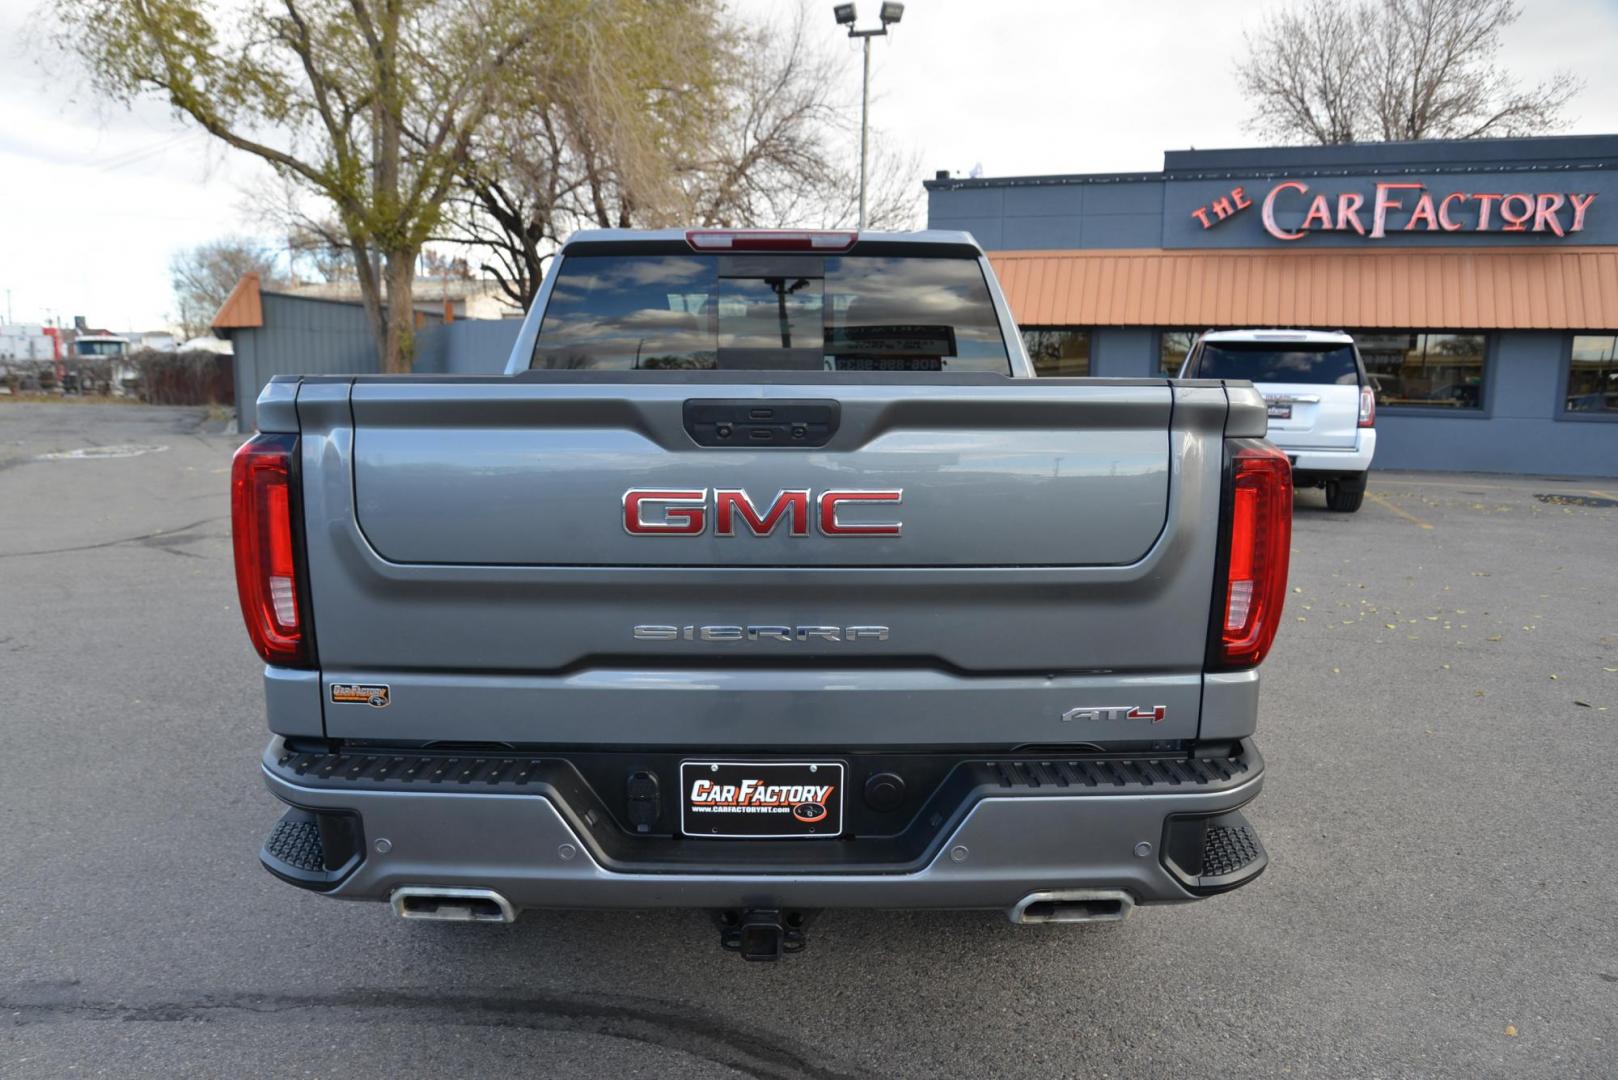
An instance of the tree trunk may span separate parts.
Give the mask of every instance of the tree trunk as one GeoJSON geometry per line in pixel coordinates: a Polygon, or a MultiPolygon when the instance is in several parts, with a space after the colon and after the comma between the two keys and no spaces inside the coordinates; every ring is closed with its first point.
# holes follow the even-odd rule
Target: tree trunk
{"type": "Polygon", "coordinates": [[[382,371],[389,374],[408,373],[413,370],[415,315],[413,301],[413,284],[417,251],[401,251],[388,252],[384,274],[386,285],[384,332],[379,342],[382,371]]]}

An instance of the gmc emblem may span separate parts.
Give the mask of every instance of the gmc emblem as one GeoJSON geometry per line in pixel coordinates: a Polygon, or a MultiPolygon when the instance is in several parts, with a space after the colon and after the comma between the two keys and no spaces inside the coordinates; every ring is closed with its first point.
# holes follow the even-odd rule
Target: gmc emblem
{"type": "Polygon", "coordinates": [[[809,536],[811,515],[820,532],[828,537],[897,536],[901,534],[901,521],[845,520],[844,515],[868,504],[901,504],[902,489],[873,490],[857,489],[825,490],[815,497],[809,489],[781,490],[763,511],[743,489],[712,489],[696,489],[629,489],[622,498],[624,531],[634,536],[692,536],[707,533],[711,520],[715,536],[735,536],[742,527],[755,536],[768,536],[785,522],[788,535],[801,538],[809,536]]]}

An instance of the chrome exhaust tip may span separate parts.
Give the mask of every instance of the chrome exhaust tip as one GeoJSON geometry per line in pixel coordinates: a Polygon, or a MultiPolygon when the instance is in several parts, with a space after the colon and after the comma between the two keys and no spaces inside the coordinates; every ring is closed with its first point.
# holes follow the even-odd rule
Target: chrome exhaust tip
{"type": "Polygon", "coordinates": [[[1117,922],[1128,918],[1136,904],[1131,894],[1117,890],[1073,889],[1032,892],[1024,897],[1007,912],[1011,923],[1022,925],[1059,923],[1084,923],[1117,922]]]}
{"type": "Polygon", "coordinates": [[[516,916],[515,908],[500,894],[490,889],[428,886],[409,886],[395,889],[389,897],[394,911],[400,918],[441,921],[494,923],[512,923],[516,916]]]}

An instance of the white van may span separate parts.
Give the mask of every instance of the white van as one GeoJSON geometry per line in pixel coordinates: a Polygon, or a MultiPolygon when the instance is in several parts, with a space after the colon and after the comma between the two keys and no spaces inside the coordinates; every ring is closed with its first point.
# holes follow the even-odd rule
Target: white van
{"type": "Polygon", "coordinates": [[[1293,464],[1294,487],[1324,487],[1328,508],[1340,512],[1355,512],[1362,503],[1375,448],[1375,395],[1352,337],[1342,332],[1275,329],[1212,331],[1202,334],[1187,356],[1179,374],[1183,378],[1249,379],[1267,400],[1268,438],[1285,452],[1293,464]]]}

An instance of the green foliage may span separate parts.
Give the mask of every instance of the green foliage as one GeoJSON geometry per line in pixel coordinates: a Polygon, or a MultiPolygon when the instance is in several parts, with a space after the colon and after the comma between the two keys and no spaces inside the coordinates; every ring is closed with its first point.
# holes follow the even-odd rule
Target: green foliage
{"type": "Polygon", "coordinates": [[[445,200],[467,158],[471,142],[505,89],[510,70],[521,67],[559,15],[587,5],[581,0],[251,0],[243,7],[225,0],[56,0],[62,44],[83,56],[98,91],[119,102],[154,95],[228,145],[264,159],[277,171],[329,200],[353,252],[387,370],[408,366],[411,328],[410,284],[414,259],[439,222],[445,200]],[[371,251],[385,257],[387,288],[367,259],[371,251]]]}

